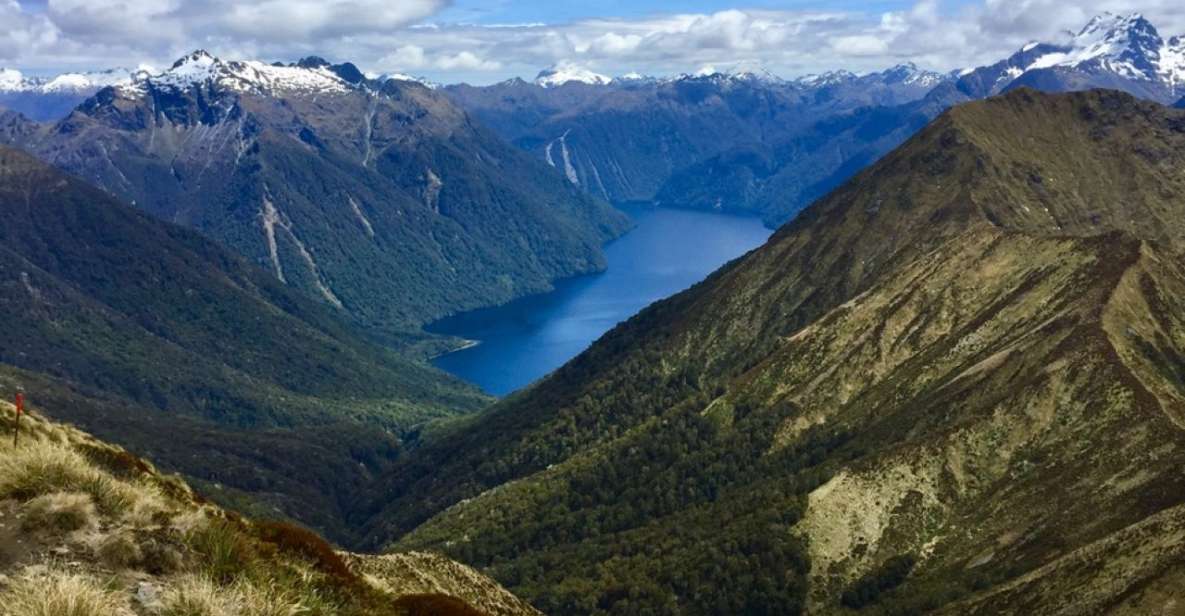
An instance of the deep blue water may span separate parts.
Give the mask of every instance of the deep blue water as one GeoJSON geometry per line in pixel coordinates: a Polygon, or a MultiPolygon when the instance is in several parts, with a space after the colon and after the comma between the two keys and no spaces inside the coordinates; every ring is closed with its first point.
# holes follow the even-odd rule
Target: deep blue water
{"type": "Polygon", "coordinates": [[[434,365],[477,385],[491,394],[502,396],[541,378],[584,350],[602,334],[655,301],[690,287],[726,262],[762,244],[771,233],[757,218],[645,206],[622,207],[635,220],[637,227],[605,248],[609,268],[603,273],[561,281],[554,292],[520,299],[504,306],[473,311],[436,322],[428,330],[474,340],[481,344],[436,358],[434,365]]]}

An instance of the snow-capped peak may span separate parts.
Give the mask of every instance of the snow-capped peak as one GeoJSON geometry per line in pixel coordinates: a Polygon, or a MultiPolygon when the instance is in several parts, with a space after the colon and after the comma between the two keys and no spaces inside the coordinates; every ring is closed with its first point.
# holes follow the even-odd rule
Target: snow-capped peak
{"type": "Polygon", "coordinates": [[[1161,48],[1165,45],[1154,27],[1139,13],[1122,16],[1105,13],[1091,20],[1083,30],[1070,41],[1070,52],[1059,64],[1079,67],[1088,63],[1097,64],[1099,68],[1133,78],[1157,79],[1161,48]]]}
{"type": "Polygon", "coordinates": [[[615,78],[616,81],[631,82],[647,81],[653,79],[635,71],[633,71],[619,76],[615,78]]]}
{"type": "Polygon", "coordinates": [[[1167,85],[1170,95],[1180,92],[1185,85],[1185,43],[1180,36],[1165,41],[1150,22],[1138,13],[1123,15],[1104,13],[1093,18],[1078,33],[1068,33],[1063,43],[1029,43],[1003,63],[997,82],[998,89],[1029,71],[1054,68],[1067,69],[1101,75],[1114,75],[1128,79],[1157,82],[1167,85]]]}
{"type": "Polygon", "coordinates": [[[138,79],[126,88],[130,94],[141,93],[149,86],[164,89],[185,90],[198,85],[214,85],[240,92],[252,91],[270,94],[294,92],[345,92],[351,88],[350,84],[335,72],[328,63],[318,58],[308,58],[295,65],[269,64],[257,61],[224,61],[203,50],[197,50],[176,61],[168,71],[138,79]]]}
{"type": "Polygon", "coordinates": [[[216,58],[204,49],[199,49],[179,59],[172,65],[170,71],[193,71],[198,69],[211,67],[219,61],[216,58]]]}
{"type": "Polygon", "coordinates": [[[63,73],[50,78],[26,77],[20,71],[12,69],[0,69],[0,92],[26,92],[44,94],[88,94],[105,87],[130,83],[132,79],[132,72],[126,69],[111,69],[103,71],[63,73]]]}
{"type": "Polygon", "coordinates": [[[397,72],[395,73],[387,73],[372,77],[368,75],[368,78],[383,82],[390,80],[396,81],[416,83],[424,86],[430,89],[439,89],[441,85],[425,78],[397,72]]]}
{"type": "Polygon", "coordinates": [[[880,78],[887,83],[899,83],[907,85],[914,85],[925,88],[933,87],[946,80],[946,76],[936,72],[921,69],[912,62],[906,62],[890,68],[879,73],[880,78]]]}
{"type": "Polygon", "coordinates": [[[571,82],[577,82],[595,85],[605,85],[610,83],[613,79],[569,62],[563,62],[541,72],[536,76],[535,84],[546,88],[559,86],[571,82]]]}
{"type": "Polygon", "coordinates": [[[799,77],[795,81],[796,84],[809,87],[820,87],[834,85],[858,78],[853,72],[842,70],[829,71],[819,74],[810,74],[799,77]]]}

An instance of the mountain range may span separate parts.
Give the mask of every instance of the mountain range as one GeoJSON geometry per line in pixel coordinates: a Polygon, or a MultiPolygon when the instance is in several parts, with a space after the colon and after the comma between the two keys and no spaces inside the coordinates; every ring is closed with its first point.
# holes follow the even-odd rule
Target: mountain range
{"type": "Polygon", "coordinates": [[[17,70],[0,68],[0,107],[17,112],[36,121],[48,121],[60,119],[89,97],[106,87],[130,83],[138,72],[148,74],[152,70],[132,71],[124,69],[112,69],[101,71],[59,74],[51,78],[27,77],[17,70]]]}
{"type": "Polygon", "coordinates": [[[769,243],[681,294],[650,306],[547,379],[500,402],[464,427],[400,461],[377,493],[367,527],[393,547],[437,550],[476,565],[547,613],[874,614],[1148,614],[1170,607],[1185,569],[1185,489],[1179,469],[1185,461],[1185,275],[1181,229],[1185,162],[1185,114],[1111,90],[1052,95],[1021,87],[997,98],[957,106],[779,230],[769,243]]]}
{"type": "MultiPolygon", "coordinates": [[[[656,201],[680,207],[759,214],[774,227],[893,148],[950,106],[1024,86],[1050,91],[1070,91],[1104,86],[1171,105],[1185,96],[1185,37],[1163,37],[1141,14],[1117,15],[1103,12],[1076,33],[1067,33],[1060,40],[1031,43],[996,64],[947,73],[936,73],[908,64],[861,76],[843,70],[785,80],[757,67],[722,74],[710,70],[671,77],[649,77],[635,73],[613,78],[572,63],[562,63],[541,72],[533,82],[516,79],[488,86],[452,85],[442,89],[448,97],[502,137],[547,163],[586,193],[611,202],[656,201]]],[[[380,78],[375,83],[417,83],[412,77],[380,78]]],[[[10,77],[31,95],[43,86],[10,77]]],[[[80,75],[37,82],[80,81],[80,75]]]]}
{"type": "MultiPolygon", "coordinates": [[[[1143,17],[1103,15],[1061,42],[1033,43],[994,65],[944,75],[905,65],[864,76],[838,71],[788,81],[758,70],[660,78],[603,76],[569,64],[490,87],[438,86],[403,76],[368,77],[353,65],[310,57],[291,64],[225,60],[197,50],[163,71],[78,82],[81,101],[67,114],[41,123],[13,110],[0,115],[0,260],[0,398],[25,388],[34,407],[22,441],[1,454],[0,566],[22,572],[0,578],[0,612],[56,592],[66,566],[87,591],[146,613],[194,587],[210,602],[263,598],[291,613],[566,614],[1100,614],[1130,616],[1179,611],[1185,562],[1185,112],[1179,90],[1181,38],[1163,39],[1143,17]],[[780,228],[766,244],[613,328],[574,360],[521,391],[496,401],[422,361],[455,345],[420,329],[435,318],[550,288],[554,280],[603,268],[602,246],[630,225],[608,202],[631,200],[761,215],[780,228]],[[340,545],[386,555],[344,553],[293,522],[315,528],[340,545]],[[43,419],[43,412],[127,449],[43,419]],[[138,454],[185,478],[166,477],[138,454]]],[[[48,84],[2,72],[14,91],[48,97],[48,84]]],[[[4,426],[17,417],[0,403],[4,426]]]]}
{"type": "MultiPolygon", "coordinates": [[[[778,159],[792,155],[776,149],[783,145],[808,161],[800,165],[804,170],[816,164],[827,167],[841,146],[807,136],[822,119],[848,114],[868,106],[892,106],[916,101],[952,77],[904,65],[862,77],[840,71],[790,82],[762,73],[687,75],[668,79],[587,77],[575,69],[544,72],[534,84],[518,79],[485,87],[447,86],[444,91],[458,104],[506,138],[561,171],[572,184],[612,202],[656,200],[695,208],[752,211],[763,200],[756,185],[769,176],[778,159]],[[725,167],[728,173],[745,166],[744,177],[708,179],[718,189],[710,194],[697,194],[693,185],[706,174],[699,166],[725,167]]],[[[802,186],[800,202],[826,192],[802,186]]]]}
{"type": "Polygon", "coordinates": [[[292,65],[224,61],[199,51],[177,61],[169,70],[101,90],[56,123],[6,129],[10,142],[160,218],[195,228],[270,270],[277,279],[316,297],[388,343],[401,346],[423,339],[419,325],[446,315],[550,289],[554,280],[604,268],[601,245],[628,228],[624,215],[570,186],[543,164],[504,143],[437,92],[419,83],[399,79],[368,80],[354,66],[310,58],[292,65]]]}
{"type": "Polygon", "coordinates": [[[948,107],[1022,86],[1063,92],[1106,86],[1170,105],[1182,97],[1185,66],[1183,37],[1162,38],[1151,23],[1138,14],[1124,16],[1102,14],[1063,42],[1030,44],[997,64],[942,75],[907,65],[860,76],[841,70],[786,81],[761,70],[661,78],[633,76],[612,79],[569,65],[546,71],[533,84],[518,79],[486,87],[450,86],[446,90],[455,101],[517,145],[563,171],[572,183],[611,201],[655,200],[674,206],[760,214],[772,227],[780,224],[895,147],[948,107]]]}

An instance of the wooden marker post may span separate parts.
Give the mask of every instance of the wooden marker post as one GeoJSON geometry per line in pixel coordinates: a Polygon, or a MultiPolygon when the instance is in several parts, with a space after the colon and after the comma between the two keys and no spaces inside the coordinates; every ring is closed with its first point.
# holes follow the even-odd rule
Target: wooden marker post
{"type": "Polygon", "coordinates": [[[16,447],[18,443],[20,424],[21,417],[24,412],[24,396],[22,391],[18,390],[15,395],[15,407],[16,411],[14,427],[14,431],[13,446],[16,447]]]}

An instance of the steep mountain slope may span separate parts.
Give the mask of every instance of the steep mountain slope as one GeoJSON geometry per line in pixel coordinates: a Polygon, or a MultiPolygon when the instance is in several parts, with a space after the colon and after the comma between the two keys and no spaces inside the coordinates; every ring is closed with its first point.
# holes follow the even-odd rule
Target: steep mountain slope
{"type": "MultiPolygon", "coordinates": [[[[906,65],[860,77],[849,73],[831,73],[790,82],[762,73],[686,75],[671,79],[621,78],[607,82],[571,68],[555,75],[545,73],[537,84],[514,80],[486,87],[450,86],[445,90],[453,100],[511,141],[564,172],[570,182],[610,201],[662,200],[686,207],[762,212],[778,223],[790,215],[791,210],[767,208],[756,194],[771,164],[780,170],[784,150],[815,139],[825,129],[822,119],[839,117],[870,105],[892,106],[915,102],[948,77],[906,65]],[[716,169],[733,177],[720,182],[716,169]],[[705,186],[720,186],[711,192],[705,186]]],[[[839,145],[817,159],[825,177],[844,162],[839,145]]],[[[803,165],[802,178],[819,174],[803,165]]]]}
{"type": "Polygon", "coordinates": [[[1169,606],[1172,584],[1185,573],[1185,360],[1185,236],[1181,232],[1185,203],[1185,114],[1112,91],[1050,95],[1025,89],[956,108],[782,228],[767,245],[723,268],[700,285],[645,310],[540,384],[500,403],[449,438],[416,452],[388,477],[370,526],[401,549],[431,547],[473,562],[545,611],[563,613],[842,613],[863,606],[861,613],[1048,614],[1138,613],[1169,606]]]}
{"type": "MultiPolygon", "coordinates": [[[[319,536],[287,523],[248,520],[204,502],[181,479],[159,473],[150,463],[77,430],[31,414],[21,418],[20,446],[6,445],[0,453],[0,512],[6,522],[0,526],[0,614],[7,616],[124,616],[156,614],[245,615],[405,615],[444,614],[505,616],[538,615],[529,606],[474,570],[435,554],[411,553],[378,557],[337,552],[319,536]]],[[[5,401],[0,404],[0,420],[8,428],[14,420],[14,408],[5,401]]]]}
{"type": "Polygon", "coordinates": [[[0,331],[0,364],[17,369],[7,373],[27,385],[33,395],[63,410],[62,417],[142,453],[152,452],[162,464],[232,492],[243,491],[342,538],[341,507],[368,477],[389,465],[399,451],[397,436],[430,419],[478,409],[487,399],[469,386],[431,368],[404,359],[370,343],[327,308],[282,285],[274,277],[189,230],[155,220],[103,192],[19,152],[0,147],[0,313],[7,324],[0,331]]]}
{"type": "Polygon", "coordinates": [[[968,99],[949,84],[942,84],[919,100],[895,106],[869,106],[824,117],[782,141],[766,148],[741,148],[713,157],[673,174],[655,197],[664,204],[739,212],[758,211],[769,224],[778,224],[792,217],[813,201],[827,193],[904,141],[950,106],[968,99]]]}
{"type": "Polygon", "coordinates": [[[960,90],[975,98],[996,94],[1010,88],[1031,87],[1053,92],[1105,88],[1122,90],[1143,98],[1171,104],[1185,92],[1185,37],[1162,38],[1154,26],[1139,13],[1122,16],[1104,12],[1093,19],[1079,32],[1064,43],[1031,43],[1006,60],[988,67],[981,67],[962,76],[957,84],[960,90]]]}
{"type": "Polygon", "coordinates": [[[275,277],[324,301],[369,329],[397,342],[434,318],[549,288],[552,280],[603,268],[602,243],[625,230],[625,216],[581,193],[548,168],[502,142],[433,90],[409,80],[368,81],[351,65],[331,65],[313,57],[293,66],[223,61],[197,51],[161,74],[101,91],[65,119],[16,143],[47,161],[95,183],[159,218],[194,227],[272,271],[275,277]]]}
{"type": "Polygon", "coordinates": [[[38,130],[38,124],[20,113],[0,107],[0,143],[9,143],[21,141],[26,139],[38,130]]]}
{"type": "Polygon", "coordinates": [[[591,84],[571,80],[551,88],[516,80],[487,87],[451,86],[445,90],[456,102],[511,141],[563,172],[571,184],[610,201],[650,200],[671,173],[737,143],[761,143],[762,133],[800,122],[790,112],[786,94],[754,80],[718,75],[686,78],[665,82],[649,80],[591,84]]]}

